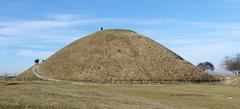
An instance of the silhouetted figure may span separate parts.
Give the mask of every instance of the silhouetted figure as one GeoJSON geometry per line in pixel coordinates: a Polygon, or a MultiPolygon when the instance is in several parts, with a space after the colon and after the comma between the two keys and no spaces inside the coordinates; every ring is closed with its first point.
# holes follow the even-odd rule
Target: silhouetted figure
{"type": "Polygon", "coordinates": [[[39,64],[39,59],[37,59],[33,62],[35,62],[35,64],[39,64]]]}
{"type": "Polygon", "coordinates": [[[103,30],[103,27],[101,27],[101,30],[103,30]]]}

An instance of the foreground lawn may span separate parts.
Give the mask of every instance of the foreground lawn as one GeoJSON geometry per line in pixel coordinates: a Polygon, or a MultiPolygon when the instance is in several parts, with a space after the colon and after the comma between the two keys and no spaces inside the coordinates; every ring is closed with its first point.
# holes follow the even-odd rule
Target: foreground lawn
{"type": "Polygon", "coordinates": [[[1,80],[0,83],[0,109],[239,109],[240,105],[239,101],[240,99],[240,86],[233,86],[217,84],[186,84],[182,83],[176,84],[165,84],[143,85],[133,85],[129,84],[125,85],[121,84],[86,84],[81,85],[77,84],[72,84],[60,82],[32,81],[5,81],[1,80]]]}

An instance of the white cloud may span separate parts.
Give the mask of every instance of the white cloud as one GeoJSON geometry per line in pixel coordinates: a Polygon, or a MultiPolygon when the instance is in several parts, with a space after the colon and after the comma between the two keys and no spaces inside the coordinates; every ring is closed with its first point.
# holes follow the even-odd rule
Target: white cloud
{"type": "Polygon", "coordinates": [[[55,52],[51,51],[43,51],[29,50],[21,50],[17,52],[17,55],[26,57],[31,58],[46,58],[50,56],[55,52]]]}
{"type": "MultiPolygon", "coordinates": [[[[35,33],[43,32],[47,30],[52,30],[64,28],[70,28],[72,27],[84,25],[97,23],[104,22],[109,22],[126,21],[122,19],[108,18],[78,18],[80,19],[76,18],[78,16],[71,15],[67,16],[67,15],[62,16],[60,15],[58,16],[48,18],[50,19],[40,20],[33,20],[25,21],[21,20],[9,21],[4,21],[0,22],[0,35],[12,36],[17,35],[17,36],[22,35],[28,34],[35,33]]],[[[26,35],[25,37],[27,37],[26,35]]]]}
{"type": "Polygon", "coordinates": [[[50,43],[59,44],[64,44],[69,43],[77,39],[81,36],[86,34],[86,33],[83,28],[84,26],[82,25],[88,25],[86,26],[93,24],[95,25],[104,22],[112,23],[113,22],[121,21],[121,19],[103,18],[78,18],[78,16],[70,15],[57,15],[59,16],[51,17],[47,17],[46,19],[40,20],[31,20],[27,21],[19,20],[12,20],[0,21],[0,46],[5,45],[3,46],[21,45],[25,44],[26,45],[33,46],[37,46],[31,43],[33,42],[44,44],[52,44],[50,43]]]}

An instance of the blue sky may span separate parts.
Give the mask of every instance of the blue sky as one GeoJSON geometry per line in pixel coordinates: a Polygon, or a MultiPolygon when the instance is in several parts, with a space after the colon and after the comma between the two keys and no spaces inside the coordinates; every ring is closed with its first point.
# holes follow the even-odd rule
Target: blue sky
{"type": "Polygon", "coordinates": [[[228,55],[232,55],[240,52],[240,0],[0,0],[0,74],[9,73],[20,73],[31,66],[35,58],[45,59],[52,54],[73,41],[98,30],[102,26],[107,29],[116,28],[122,28],[131,29],[139,33],[146,35],[177,53],[187,60],[196,65],[198,62],[209,61],[213,63],[218,71],[222,70],[220,65],[223,58],[228,55]]]}

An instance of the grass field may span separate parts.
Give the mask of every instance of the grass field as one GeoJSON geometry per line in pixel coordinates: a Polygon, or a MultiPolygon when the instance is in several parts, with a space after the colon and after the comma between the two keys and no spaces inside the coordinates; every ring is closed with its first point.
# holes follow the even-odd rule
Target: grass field
{"type": "Polygon", "coordinates": [[[36,81],[6,81],[2,80],[0,83],[0,109],[239,109],[240,105],[239,101],[240,99],[240,86],[236,85],[235,86],[216,84],[193,84],[189,83],[169,84],[134,85],[128,84],[83,84],[83,85],[58,82],[36,81]]]}

